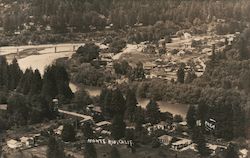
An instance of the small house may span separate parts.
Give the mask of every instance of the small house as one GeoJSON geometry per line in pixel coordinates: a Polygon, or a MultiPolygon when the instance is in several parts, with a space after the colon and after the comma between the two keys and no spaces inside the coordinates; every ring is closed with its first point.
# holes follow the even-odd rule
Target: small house
{"type": "Polygon", "coordinates": [[[34,146],[34,138],[30,137],[21,137],[20,140],[23,145],[24,146],[29,147],[34,146]]]}
{"type": "Polygon", "coordinates": [[[179,151],[183,148],[188,146],[192,144],[192,141],[188,139],[182,139],[178,141],[177,141],[173,143],[172,142],[171,148],[176,151],[179,151]]]}
{"type": "Polygon", "coordinates": [[[238,157],[243,158],[247,158],[248,156],[248,150],[246,149],[243,149],[239,150],[239,152],[240,156],[238,157]]]}
{"type": "Polygon", "coordinates": [[[16,140],[12,139],[8,141],[7,142],[7,146],[12,149],[17,149],[21,147],[22,147],[22,143],[16,140]]]}
{"type": "Polygon", "coordinates": [[[158,136],[159,141],[164,145],[169,145],[171,142],[173,138],[172,136],[167,135],[163,135],[159,137],[158,136]]]}

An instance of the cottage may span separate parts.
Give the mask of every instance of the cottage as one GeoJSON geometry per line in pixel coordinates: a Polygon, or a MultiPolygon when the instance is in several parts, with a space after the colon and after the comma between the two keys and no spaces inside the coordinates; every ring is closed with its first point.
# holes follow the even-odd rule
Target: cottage
{"type": "Polygon", "coordinates": [[[240,157],[241,158],[247,158],[248,154],[248,150],[246,149],[241,149],[240,151],[239,149],[240,157]]]}
{"type": "Polygon", "coordinates": [[[171,142],[173,138],[172,136],[167,135],[163,135],[159,137],[158,138],[161,143],[165,145],[169,145],[171,142]]]}
{"type": "Polygon", "coordinates": [[[22,143],[16,140],[12,139],[8,141],[7,142],[7,146],[12,149],[16,149],[22,147],[22,143]]]}
{"type": "Polygon", "coordinates": [[[188,139],[182,139],[173,143],[172,144],[171,148],[176,151],[179,151],[183,148],[188,146],[192,144],[192,141],[188,139]]]}
{"type": "Polygon", "coordinates": [[[34,138],[30,137],[21,137],[20,140],[23,145],[27,147],[35,146],[34,145],[34,138]]]}

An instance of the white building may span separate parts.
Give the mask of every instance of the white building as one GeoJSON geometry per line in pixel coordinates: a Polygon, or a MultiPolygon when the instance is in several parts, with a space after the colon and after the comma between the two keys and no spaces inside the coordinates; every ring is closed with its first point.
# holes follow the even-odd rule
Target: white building
{"type": "Polygon", "coordinates": [[[178,141],[177,141],[173,143],[172,142],[171,148],[176,151],[179,151],[184,148],[192,144],[192,141],[188,139],[182,139],[178,141]]]}
{"type": "Polygon", "coordinates": [[[63,125],[60,125],[58,128],[53,130],[55,134],[60,135],[62,134],[63,129],[63,125]]]}
{"type": "Polygon", "coordinates": [[[22,143],[16,140],[12,139],[8,141],[7,142],[7,146],[12,149],[16,149],[22,147],[22,143]]]}
{"type": "Polygon", "coordinates": [[[20,140],[23,145],[27,147],[35,146],[34,145],[34,139],[31,137],[21,137],[20,140]]]}
{"type": "Polygon", "coordinates": [[[173,138],[172,136],[167,135],[163,135],[159,137],[158,138],[161,143],[165,145],[169,145],[171,142],[173,138]]]}

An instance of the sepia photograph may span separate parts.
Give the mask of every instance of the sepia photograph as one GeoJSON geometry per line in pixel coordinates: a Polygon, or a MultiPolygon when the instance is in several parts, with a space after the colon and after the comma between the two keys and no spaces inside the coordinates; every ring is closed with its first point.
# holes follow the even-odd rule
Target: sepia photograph
{"type": "Polygon", "coordinates": [[[250,158],[250,0],[0,0],[0,158],[250,158]]]}

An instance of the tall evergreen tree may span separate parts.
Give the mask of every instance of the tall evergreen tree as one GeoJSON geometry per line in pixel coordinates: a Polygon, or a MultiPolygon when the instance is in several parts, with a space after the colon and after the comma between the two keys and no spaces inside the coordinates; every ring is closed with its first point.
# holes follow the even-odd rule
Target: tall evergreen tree
{"type": "Polygon", "coordinates": [[[82,131],[83,131],[84,139],[86,140],[90,138],[90,139],[93,138],[94,138],[94,136],[93,129],[92,129],[90,124],[89,123],[85,123],[87,124],[84,124],[82,131]]]}
{"type": "Polygon", "coordinates": [[[196,147],[198,151],[201,156],[207,156],[209,155],[209,151],[206,145],[206,142],[205,137],[203,133],[201,128],[199,127],[195,127],[197,128],[194,128],[192,137],[192,141],[195,143],[196,143],[197,146],[196,147]]]}
{"type": "Polygon", "coordinates": [[[141,108],[143,107],[137,107],[135,113],[136,118],[135,119],[135,129],[138,133],[139,132],[143,130],[143,127],[142,126],[145,121],[145,118],[144,109],[141,108]]]}
{"type": "Polygon", "coordinates": [[[47,153],[47,158],[64,158],[66,157],[64,151],[64,149],[62,145],[55,137],[51,136],[50,136],[48,144],[47,153]]]}
{"type": "Polygon", "coordinates": [[[75,141],[76,137],[76,132],[73,125],[69,124],[70,123],[65,123],[63,127],[62,134],[62,140],[66,142],[71,142],[75,141]]]}
{"type": "Polygon", "coordinates": [[[52,71],[51,67],[48,67],[44,73],[43,80],[42,94],[44,95],[47,100],[51,100],[53,98],[58,94],[56,80],[53,73],[54,73],[56,72],[52,72],[52,71]]]}
{"type": "Polygon", "coordinates": [[[156,101],[151,99],[149,103],[147,104],[146,109],[146,117],[147,121],[153,124],[159,123],[160,121],[161,114],[159,108],[159,107],[156,101]]]}
{"type": "Polygon", "coordinates": [[[114,139],[120,139],[124,137],[125,135],[126,124],[125,123],[122,116],[118,114],[114,116],[112,123],[111,130],[111,134],[114,139]]]}
{"type": "Polygon", "coordinates": [[[110,106],[111,113],[111,117],[112,117],[117,114],[120,114],[122,116],[124,115],[126,108],[125,104],[125,100],[122,93],[119,89],[114,89],[116,90],[113,90],[112,94],[112,98],[110,106]]]}
{"type": "Polygon", "coordinates": [[[8,87],[9,80],[8,75],[9,77],[8,68],[8,64],[5,56],[1,56],[0,54],[0,85],[1,89],[6,89],[7,91],[8,87]]]}
{"type": "Polygon", "coordinates": [[[235,146],[236,145],[230,144],[229,144],[228,148],[226,150],[224,158],[239,158],[239,155],[237,150],[235,146]]]}
{"type": "Polygon", "coordinates": [[[9,66],[8,75],[9,73],[9,89],[12,90],[16,89],[20,79],[21,79],[23,74],[22,71],[21,71],[17,61],[17,59],[13,59],[12,63],[9,66]]]}
{"type": "Polygon", "coordinates": [[[94,145],[95,144],[91,144],[86,141],[89,139],[93,139],[94,137],[93,129],[92,129],[90,124],[88,123],[86,123],[83,128],[82,130],[83,132],[85,143],[84,144],[85,149],[84,150],[84,157],[87,158],[97,158],[97,154],[96,149],[94,145]]]}
{"type": "Polygon", "coordinates": [[[112,107],[111,109],[112,95],[112,91],[111,90],[107,90],[104,100],[103,105],[100,107],[102,107],[102,111],[103,111],[105,117],[107,117],[111,118],[112,114],[112,109],[111,111],[112,107]]]}
{"type": "Polygon", "coordinates": [[[29,84],[31,84],[29,94],[32,95],[37,95],[41,93],[43,81],[42,80],[41,75],[39,71],[39,70],[36,69],[34,72],[33,76],[32,77],[32,82],[29,84]]]}
{"type": "Polygon", "coordinates": [[[180,66],[177,72],[177,82],[182,83],[184,83],[185,76],[185,72],[183,66],[180,66]]]}
{"type": "Polygon", "coordinates": [[[186,118],[187,122],[188,125],[190,129],[193,129],[195,127],[196,123],[196,111],[195,107],[191,105],[190,107],[189,105],[189,107],[186,118]]]}
{"type": "Polygon", "coordinates": [[[27,94],[28,94],[31,88],[32,81],[33,75],[33,70],[31,69],[26,69],[24,74],[22,76],[22,78],[21,78],[17,88],[17,91],[26,95],[27,94]]]}
{"type": "Polygon", "coordinates": [[[129,121],[134,122],[135,120],[135,112],[137,105],[138,102],[137,101],[135,93],[133,90],[129,89],[127,92],[126,99],[126,119],[127,117],[129,121]]]}

